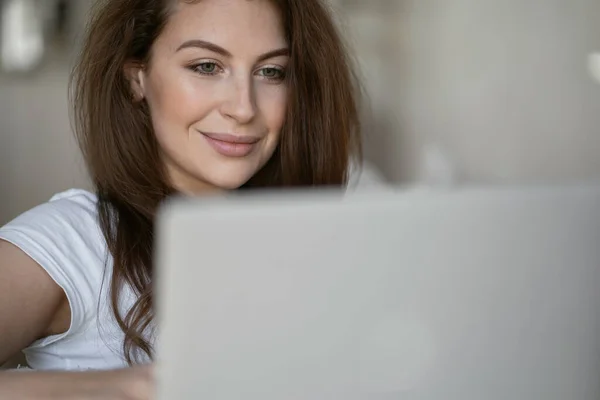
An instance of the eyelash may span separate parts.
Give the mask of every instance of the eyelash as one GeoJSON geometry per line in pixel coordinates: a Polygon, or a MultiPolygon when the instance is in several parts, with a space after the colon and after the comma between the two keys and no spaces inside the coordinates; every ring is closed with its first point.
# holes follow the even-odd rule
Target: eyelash
{"type": "MultiPolygon", "coordinates": [[[[189,67],[192,71],[197,73],[203,76],[213,76],[218,74],[222,69],[218,63],[214,61],[202,61],[204,62],[197,63],[189,67]],[[215,72],[205,72],[201,70],[201,67],[208,65],[215,65],[215,72]]],[[[262,76],[261,77],[269,81],[274,82],[280,82],[284,80],[286,76],[284,69],[280,67],[271,67],[263,67],[257,71],[272,70],[277,71],[279,75],[275,78],[262,76]]]]}

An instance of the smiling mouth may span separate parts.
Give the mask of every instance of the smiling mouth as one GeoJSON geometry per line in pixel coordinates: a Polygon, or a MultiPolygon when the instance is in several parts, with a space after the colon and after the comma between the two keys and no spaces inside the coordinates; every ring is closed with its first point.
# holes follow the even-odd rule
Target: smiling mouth
{"type": "Polygon", "coordinates": [[[257,146],[257,143],[262,139],[254,136],[239,136],[230,134],[206,132],[198,131],[206,140],[216,152],[226,157],[232,157],[236,158],[248,156],[257,146]]]}

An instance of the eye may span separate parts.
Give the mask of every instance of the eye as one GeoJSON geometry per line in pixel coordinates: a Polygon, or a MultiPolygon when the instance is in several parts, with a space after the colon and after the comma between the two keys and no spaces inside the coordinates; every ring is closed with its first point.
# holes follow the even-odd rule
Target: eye
{"type": "Polygon", "coordinates": [[[219,65],[215,62],[207,61],[208,62],[203,62],[196,65],[192,67],[193,70],[203,75],[214,75],[218,73],[220,69],[219,65]]]}
{"type": "Polygon", "coordinates": [[[266,79],[274,81],[280,81],[284,79],[285,77],[285,73],[283,69],[278,67],[267,67],[263,68],[258,71],[258,75],[266,79]]]}

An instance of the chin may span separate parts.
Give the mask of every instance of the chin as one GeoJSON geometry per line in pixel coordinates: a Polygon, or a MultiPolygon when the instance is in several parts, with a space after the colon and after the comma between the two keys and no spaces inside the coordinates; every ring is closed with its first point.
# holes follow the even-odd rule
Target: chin
{"type": "Polygon", "coordinates": [[[227,174],[217,174],[210,176],[206,176],[206,181],[215,187],[219,188],[223,190],[235,190],[239,188],[249,181],[252,177],[253,173],[250,174],[246,173],[229,173],[227,174]]]}

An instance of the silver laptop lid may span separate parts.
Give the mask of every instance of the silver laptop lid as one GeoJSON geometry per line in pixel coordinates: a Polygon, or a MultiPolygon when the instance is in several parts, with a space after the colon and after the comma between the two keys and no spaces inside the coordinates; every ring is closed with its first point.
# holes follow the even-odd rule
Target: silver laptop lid
{"type": "Polygon", "coordinates": [[[600,189],[590,187],[466,190],[452,192],[356,194],[342,198],[339,193],[269,194],[226,199],[174,201],[161,214],[158,236],[157,290],[160,331],[159,362],[159,399],[312,399],[436,399],[600,399],[600,189]]]}

